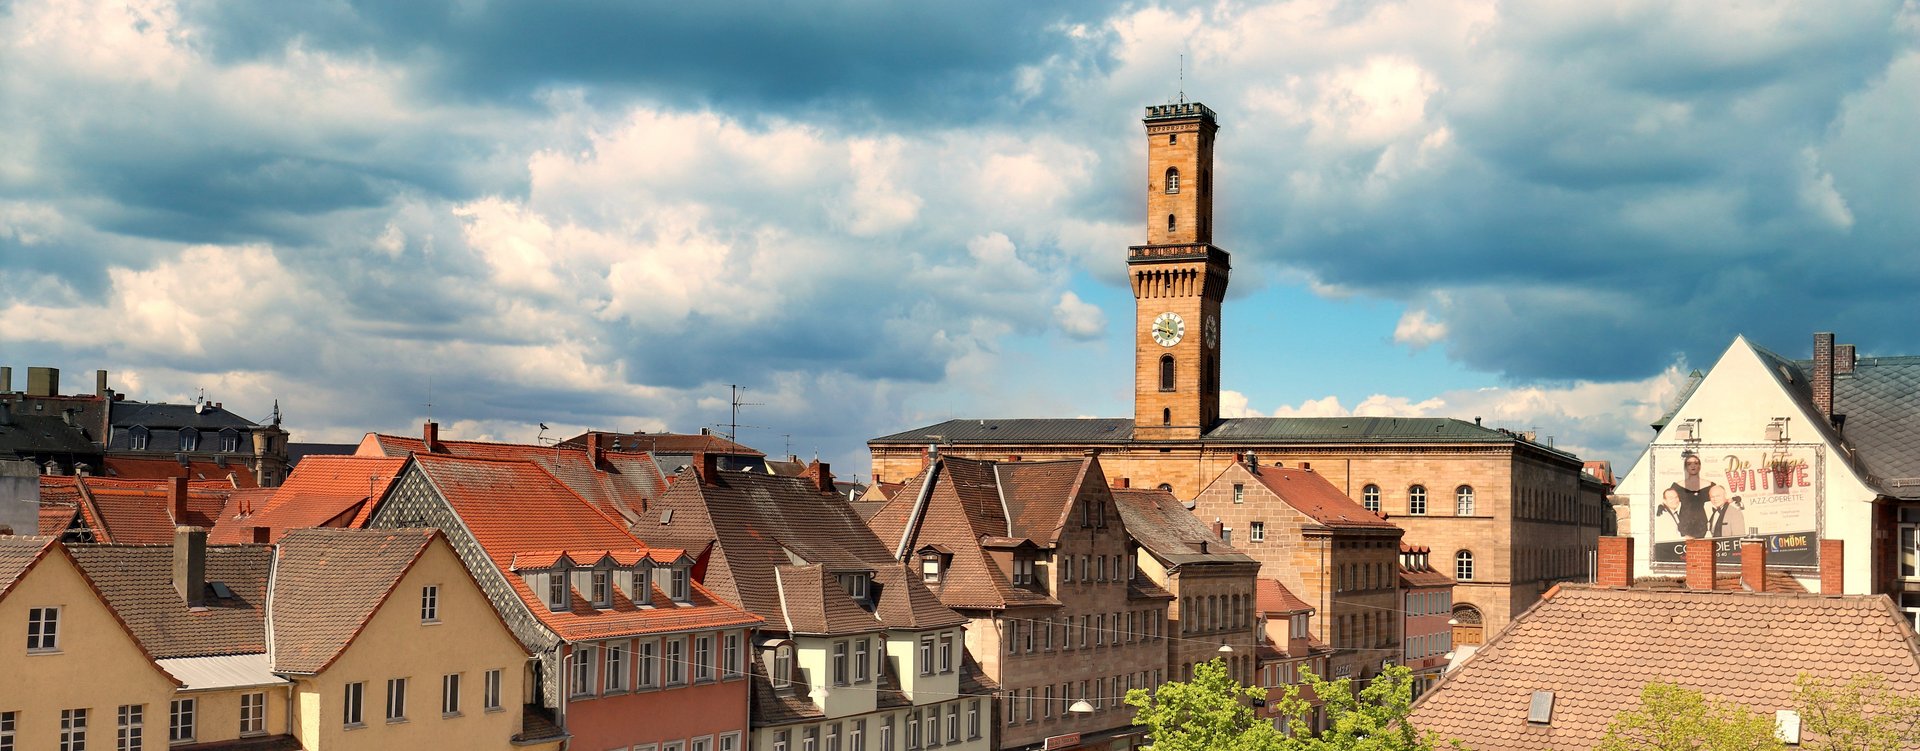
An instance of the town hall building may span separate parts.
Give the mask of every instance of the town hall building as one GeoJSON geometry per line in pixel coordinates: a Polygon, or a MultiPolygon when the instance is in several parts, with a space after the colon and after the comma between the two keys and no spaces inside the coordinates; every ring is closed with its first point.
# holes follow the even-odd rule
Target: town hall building
{"type": "Polygon", "coordinates": [[[1212,243],[1216,113],[1197,101],[1146,107],[1147,243],[1128,248],[1127,263],[1135,304],[1135,412],[1131,418],[955,419],[869,440],[874,482],[897,483],[924,472],[932,455],[1011,461],[1074,460],[1093,450],[1110,477],[1138,487],[1161,487],[1189,502],[1213,479],[1250,454],[1261,464],[1314,471],[1368,509],[1382,513],[1405,531],[1405,542],[1430,548],[1438,564],[1457,580],[1454,620],[1461,622],[1460,643],[1476,643],[1481,630],[1495,631],[1557,581],[1587,580],[1598,536],[1611,521],[1606,486],[1582,472],[1581,459],[1524,435],[1457,419],[1365,417],[1295,418],[1222,418],[1220,406],[1223,307],[1231,269],[1230,253],[1212,243]]]}

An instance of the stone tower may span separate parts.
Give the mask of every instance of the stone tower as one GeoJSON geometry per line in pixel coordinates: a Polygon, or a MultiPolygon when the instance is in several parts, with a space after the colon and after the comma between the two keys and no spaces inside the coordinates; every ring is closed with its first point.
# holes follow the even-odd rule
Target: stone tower
{"type": "Polygon", "coordinates": [[[1131,284],[1136,300],[1136,404],[1134,437],[1138,440],[1193,440],[1212,428],[1219,418],[1220,312],[1230,269],[1228,252],[1211,245],[1213,145],[1218,126],[1213,112],[1198,102],[1146,107],[1147,165],[1147,244],[1130,247],[1128,259],[1131,284]]]}

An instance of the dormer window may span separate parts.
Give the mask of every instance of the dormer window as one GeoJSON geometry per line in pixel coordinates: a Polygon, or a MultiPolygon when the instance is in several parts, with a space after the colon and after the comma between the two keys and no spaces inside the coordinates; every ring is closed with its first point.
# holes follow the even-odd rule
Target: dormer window
{"type": "Polygon", "coordinates": [[[671,569],[669,578],[670,582],[669,595],[675,602],[686,603],[690,601],[690,571],[687,566],[677,565],[671,569]]]}
{"type": "Polygon", "coordinates": [[[602,609],[611,608],[613,603],[610,570],[596,568],[591,573],[591,597],[594,607],[602,609]]]}
{"type": "Polygon", "coordinates": [[[128,430],[130,449],[137,451],[142,451],[147,450],[150,437],[150,430],[142,426],[134,426],[128,430]]]}
{"type": "Polygon", "coordinates": [[[1034,572],[1035,568],[1033,559],[1028,557],[1018,557],[1014,560],[1013,569],[1013,586],[1030,586],[1036,583],[1034,572]]]}
{"type": "Polygon", "coordinates": [[[547,584],[546,602],[551,611],[564,611],[570,609],[569,600],[568,573],[565,569],[553,569],[546,574],[547,584]]]}
{"type": "Polygon", "coordinates": [[[843,590],[853,599],[862,603],[868,602],[869,596],[869,583],[870,579],[868,573],[845,573],[837,576],[843,590]]]}
{"type": "Polygon", "coordinates": [[[636,604],[645,605],[650,605],[652,601],[651,567],[648,563],[642,562],[635,568],[633,576],[634,586],[630,597],[636,604]]]}
{"type": "Polygon", "coordinates": [[[934,552],[929,552],[922,555],[921,560],[921,570],[923,582],[929,584],[940,584],[942,570],[940,556],[934,552]]]}
{"type": "Polygon", "coordinates": [[[773,686],[777,688],[784,688],[790,686],[793,661],[792,647],[788,644],[782,644],[774,648],[771,681],[773,686]]]}
{"type": "Polygon", "coordinates": [[[238,431],[231,428],[220,430],[220,451],[230,453],[239,451],[240,436],[238,431]]]}
{"type": "Polygon", "coordinates": [[[179,433],[179,450],[184,451],[196,451],[198,446],[199,434],[197,430],[190,428],[183,428],[179,433]]]}

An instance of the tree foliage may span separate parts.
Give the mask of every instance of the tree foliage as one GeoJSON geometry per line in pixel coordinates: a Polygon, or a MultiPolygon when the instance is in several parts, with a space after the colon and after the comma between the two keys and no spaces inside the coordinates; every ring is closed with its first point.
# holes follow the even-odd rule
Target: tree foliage
{"type": "Polygon", "coordinates": [[[1129,692],[1126,702],[1137,709],[1135,723],[1148,727],[1154,751],[1433,751],[1438,741],[1430,734],[1421,734],[1407,722],[1413,696],[1409,669],[1392,665],[1355,693],[1349,679],[1326,681],[1308,671],[1301,685],[1288,686],[1277,700],[1278,713],[1287,718],[1288,732],[1283,734],[1267,719],[1256,715],[1249,704],[1268,695],[1265,688],[1243,687],[1231,679],[1223,660],[1196,666],[1193,681],[1163,683],[1155,694],[1139,689],[1129,692]],[[1315,712],[1310,696],[1320,700],[1329,727],[1316,734],[1306,721],[1315,712]]]}
{"type": "Polygon", "coordinates": [[[1803,748],[1819,751],[1900,751],[1920,746],[1920,696],[1902,694],[1889,687],[1884,677],[1877,675],[1857,675],[1842,683],[1825,681],[1802,674],[1796,681],[1796,697],[1802,722],[1803,748]]]}
{"type": "Polygon", "coordinates": [[[1776,738],[1774,718],[1731,703],[1708,700],[1701,693],[1672,684],[1656,681],[1643,687],[1640,707],[1616,714],[1598,747],[1598,751],[1782,751],[1785,746],[1776,738]]]}

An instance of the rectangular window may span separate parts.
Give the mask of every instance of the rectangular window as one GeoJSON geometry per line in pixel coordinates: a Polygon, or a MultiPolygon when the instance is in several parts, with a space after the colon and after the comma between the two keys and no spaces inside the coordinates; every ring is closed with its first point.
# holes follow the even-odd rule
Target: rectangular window
{"type": "Polygon", "coordinates": [[[790,731],[781,730],[775,732],[773,736],[772,751],[789,751],[790,731]]]}
{"type": "Polygon", "coordinates": [[[904,720],[906,736],[906,751],[915,751],[921,748],[920,729],[919,719],[921,710],[915,709],[908,712],[904,720]]]}
{"type": "Polygon", "coordinates": [[[817,751],[818,747],[818,740],[820,729],[816,726],[807,728],[803,731],[801,751],[817,751]]]}
{"type": "Polygon", "coordinates": [[[713,635],[701,635],[694,638],[694,678],[698,681],[710,681],[714,679],[713,647],[713,635]]]}
{"type": "Polygon", "coordinates": [[[343,724],[348,727],[358,727],[364,725],[363,712],[364,682],[347,683],[344,688],[343,709],[343,724]]]}
{"type": "Polygon", "coordinates": [[[854,661],[855,682],[864,683],[869,681],[871,677],[870,651],[871,647],[870,640],[865,637],[855,642],[854,661]]]}
{"type": "Polygon", "coordinates": [[[638,671],[637,688],[650,689],[658,686],[658,643],[649,639],[639,642],[637,663],[638,671]]]}
{"type": "Polygon", "coordinates": [[[611,572],[603,569],[597,569],[591,572],[591,581],[592,599],[595,607],[604,609],[612,607],[611,584],[611,572]]]}
{"type": "Polygon", "coordinates": [[[612,642],[605,646],[605,663],[603,681],[603,691],[608,692],[624,691],[627,687],[626,682],[629,671],[629,657],[630,647],[628,642],[612,642]]]}
{"type": "Polygon", "coordinates": [[[1061,583],[1069,583],[1073,581],[1073,561],[1071,555],[1061,555],[1059,558],[1061,575],[1060,578],[1061,583]]]}
{"type": "Polygon", "coordinates": [[[193,742],[197,735],[197,700],[192,698],[173,699],[170,706],[169,729],[169,743],[193,742]]]}
{"type": "Polygon", "coordinates": [[[922,719],[922,730],[925,747],[932,748],[941,746],[939,727],[940,709],[937,705],[926,709],[922,719]]]}
{"type": "Polygon", "coordinates": [[[665,642],[664,660],[667,674],[665,682],[669,685],[683,685],[686,681],[686,675],[684,657],[685,643],[683,639],[670,639],[665,642]]]}
{"type": "Polygon", "coordinates": [[[266,729],[266,694],[262,692],[246,693],[240,697],[240,735],[244,737],[264,734],[266,729]]]}
{"type": "Polygon", "coordinates": [[[1082,615],[1080,626],[1080,647],[1084,648],[1088,646],[1089,633],[1092,629],[1092,616],[1088,615],[1082,615]]]}
{"type": "Polygon", "coordinates": [[[17,731],[18,715],[16,711],[5,711],[0,713],[0,751],[17,751],[16,736],[17,731]]]}
{"type": "MultiPolygon", "coordinates": [[[[934,671],[933,653],[934,637],[929,635],[921,638],[919,646],[919,654],[920,662],[919,675],[932,675],[934,671]]],[[[1013,652],[1015,635],[1016,623],[1009,621],[1007,625],[1009,629],[1009,653],[1013,652]]]]}
{"type": "MultiPolygon", "coordinates": [[[[942,633],[940,637],[940,673],[947,674],[954,672],[955,641],[952,633],[942,633]]],[[[1031,628],[1027,637],[1031,650],[1031,628]]]]}
{"type": "MultiPolygon", "coordinates": [[[[116,746],[117,751],[141,751],[144,747],[144,705],[123,705],[118,708],[116,746]]],[[[10,751],[14,748],[11,737],[10,722],[8,727],[0,731],[0,749],[10,751]]]]}
{"type": "Polygon", "coordinates": [[[485,671],[483,683],[483,708],[487,711],[494,711],[502,709],[502,669],[485,671]]]}
{"type": "Polygon", "coordinates": [[[834,685],[845,686],[849,684],[848,645],[847,641],[836,641],[832,647],[833,652],[832,659],[832,680],[834,685]]]}
{"type": "Polygon", "coordinates": [[[1265,538],[1264,522],[1260,521],[1254,521],[1250,523],[1249,532],[1249,538],[1250,542],[1263,542],[1265,538]]]}
{"type": "Polygon", "coordinates": [[[386,709],[385,717],[388,722],[406,721],[406,699],[408,678],[395,678],[387,680],[386,709]]]}
{"type": "Polygon", "coordinates": [[[1100,614],[1096,620],[1096,629],[1094,637],[1094,642],[1097,647],[1105,644],[1105,637],[1107,629],[1105,614],[1100,614]]]}
{"type": "Polygon", "coordinates": [[[40,607],[29,609],[27,648],[29,652],[53,652],[58,650],[58,640],[60,607],[40,607]]]}
{"type": "Polygon", "coordinates": [[[590,646],[576,645],[569,657],[569,687],[571,696],[589,696],[593,694],[594,686],[595,648],[590,646]]]}
{"type": "Polygon", "coordinates": [[[878,751],[894,751],[894,718],[891,714],[881,719],[878,751]]]}
{"type": "Polygon", "coordinates": [[[1232,486],[1232,502],[1236,504],[1242,504],[1244,501],[1244,485],[1240,483],[1234,483],[1232,486]]]}
{"type": "Polygon", "coordinates": [[[866,719],[856,719],[850,723],[848,734],[848,751],[865,751],[864,741],[866,724],[866,719]]]}
{"type": "Polygon", "coordinates": [[[442,711],[443,716],[456,716],[461,714],[461,674],[443,674],[442,711]]]}
{"type": "Polygon", "coordinates": [[[685,567],[676,567],[671,570],[670,579],[671,589],[670,596],[674,601],[684,603],[690,601],[690,571],[685,567]]]}
{"type": "Polygon", "coordinates": [[[979,739],[981,735],[981,720],[980,715],[981,703],[980,699],[974,699],[969,702],[967,717],[969,739],[979,739]]]}
{"type": "Polygon", "coordinates": [[[439,622],[437,609],[438,603],[438,585],[433,585],[422,586],[421,603],[421,619],[423,623],[435,623],[439,622]]]}
{"type": "Polygon", "coordinates": [[[744,666],[742,661],[743,653],[741,647],[742,635],[736,631],[725,635],[724,640],[723,654],[724,674],[726,678],[737,678],[744,674],[744,666]]]}
{"type": "Polygon", "coordinates": [[[921,570],[923,583],[932,584],[938,584],[940,579],[940,559],[934,555],[927,555],[921,559],[921,570]]]}
{"type": "Polygon", "coordinates": [[[946,739],[948,744],[955,744],[960,742],[960,708],[958,703],[948,704],[946,711],[947,727],[947,735],[946,739]]]}
{"type": "Polygon", "coordinates": [[[690,751],[711,751],[711,736],[705,736],[691,739],[688,747],[690,751]]]}
{"type": "Polygon", "coordinates": [[[1897,554],[1899,561],[1900,577],[1904,579],[1913,579],[1920,578],[1920,525],[1908,523],[1899,526],[1899,548],[1897,554]]]}
{"type": "Polygon", "coordinates": [[[718,736],[718,751],[739,751],[741,736],[739,732],[732,732],[718,736]]]}
{"type": "Polygon", "coordinates": [[[827,727],[825,735],[825,751],[841,751],[840,742],[840,726],[837,722],[827,727]]]}
{"type": "Polygon", "coordinates": [[[85,751],[88,732],[88,708],[61,710],[59,744],[60,751],[85,751]]]}

